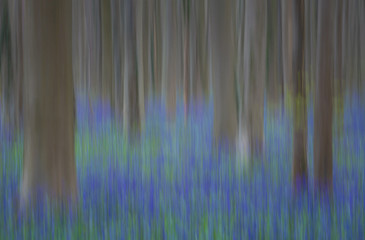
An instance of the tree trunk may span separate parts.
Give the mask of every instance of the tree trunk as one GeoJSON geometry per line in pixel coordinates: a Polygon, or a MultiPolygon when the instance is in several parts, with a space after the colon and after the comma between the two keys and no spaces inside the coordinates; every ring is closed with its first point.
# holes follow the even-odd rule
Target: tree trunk
{"type": "Polygon", "coordinates": [[[307,121],[306,106],[306,86],[304,76],[304,42],[305,38],[304,33],[305,28],[304,25],[304,0],[297,0],[293,2],[294,10],[294,34],[293,41],[294,39],[293,60],[294,60],[293,67],[293,88],[295,99],[294,97],[293,112],[294,115],[293,120],[294,131],[293,142],[293,179],[295,188],[299,188],[299,183],[307,185],[307,147],[306,149],[307,142],[307,132],[306,125],[307,121]]]}
{"type": "Polygon", "coordinates": [[[292,21],[293,23],[292,8],[292,0],[281,0],[282,14],[282,40],[283,48],[282,46],[283,54],[283,66],[284,88],[284,92],[285,98],[290,97],[292,87],[291,85],[292,81],[291,77],[293,76],[292,71],[292,56],[293,56],[292,52],[293,46],[292,48],[293,43],[292,34],[293,30],[292,21]]]}
{"type": "Polygon", "coordinates": [[[153,31],[153,41],[154,47],[153,45],[154,53],[153,59],[154,69],[154,83],[153,81],[154,89],[154,93],[157,99],[161,97],[162,83],[162,59],[163,49],[162,51],[163,45],[162,41],[163,43],[162,37],[163,39],[162,28],[162,23],[161,16],[162,18],[161,7],[161,1],[157,0],[151,0],[155,2],[154,6],[154,10],[156,11],[153,12],[154,16],[153,31]]]}
{"type": "Polygon", "coordinates": [[[210,19],[211,29],[210,34],[211,48],[211,64],[214,104],[214,133],[217,143],[230,144],[228,145],[233,146],[235,139],[237,128],[237,115],[235,95],[233,50],[234,50],[233,33],[233,26],[231,17],[232,9],[232,0],[223,1],[217,0],[213,0],[209,2],[210,6],[210,19]]]}
{"type": "Polygon", "coordinates": [[[190,86],[189,81],[189,71],[190,73],[189,64],[189,52],[190,46],[189,42],[190,38],[189,33],[190,33],[189,28],[190,30],[189,23],[189,9],[190,5],[188,0],[184,1],[183,2],[183,14],[184,18],[183,23],[183,32],[184,30],[183,36],[184,40],[183,47],[183,74],[184,102],[184,107],[185,121],[189,112],[190,91],[189,90],[190,86]]]}
{"type": "Polygon", "coordinates": [[[243,80],[244,91],[243,96],[243,116],[241,117],[242,121],[240,123],[240,138],[247,144],[245,148],[243,159],[251,158],[255,156],[259,157],[262,152],[264,143],[263,123],[264,105],[264,88],[266,80],[266,68],[267,18],[267,8],[266,1],[247,0],[245,3],[245,18],[244,41],[243,80]]]}
{"type": "Polygon", "coordinates": [[[161,83],[162,91],[161,89],[163,103],[166,104],[167,114],[170,119],[174,120],[176,113],[176,82],[179,81],[179,74],[177,74],[178,68],[177,34],[176,9],[176,1],[166,0],[163,1],[161,6],[162,20],[163,29],[162,34],[163,37],[162,42],[163,46],[162,53],[162,74],[161,83]]]}
{"type": "Polygon", "coordinates": [[[126,0],[124,3],[124,25],[125,23],[124,31],[124,35],[125,39],[124,43],[124,82],[123,91],[124,89],[123,98],[123,130],[126,135],[127,136],[131,130],[132,136],[139,132],[140,128],[140,120],[138,89],[138,80],[136,74],[136,57],[136,46],[135,19],[135,4],[133,0],[126,0]]]}
{"type": "Polygon", "coordinates": [[[111,11],[111,4],[110,0],[101,0],[101,12],[102,34],[102,77],[101,81],[102,89],[102,95],[104,100],[108,99],[111,105],[111,109],[115,110],[114,109],[114,84],[112,77],[113,70],[112,69],[113,65],[112,44],[112,31],[111,24],[112,26],[111,11]]]}
{"type": "Polygon", "coordinates": [[[145,54],[146,50],[145,44],[146,34],[148,32],[143,30],[145,25],[143,20],[146,16],[144,14],[144,1],[136,1],[136,38],[137,44],[136,48],[137,54],[137,60],[138,82],[138,95],[139,111],[141,127],[142,129],[144,128],[145,110],[145,78],[147,78],[146,65],[147,63],[145,62],[146,58],[145,54]]]}
{"type": "Polygon", "coordinates": [[[5,111],[3,111],[4,116],[3,117],[4,122],[7,127],[11,129],[13,128],[14,120],[14,92],[13,67],[12,44],[11,27],[10,16],[10,8],[7,0],[0,3],[0,72],[2,81],[3,99],[3,107],[5,111]]]}
{"type": "Polygon", "coordinates": [[[42,195],[46,195],[56,202],[76,198],[77,192],[76,164],[74,154],[74,134],[75,106],[72,71],[71,0],[56,0],[52,1],[42,0],[30,0],[24,2],[25,6],[24,19],[24,75],[25,79],[24,84],[24,152],[23,176],[21,188],[21,202],[23,206],[42,195]]]}
{"type": "Polygon", "coordinates": [[[314,177],[316,186],[320,188],[332,187],[332,106],[333,57],[333,9],[333,1],[320,0],[319,4],[318,27],[318,66],[316,87],[315,94],[314,119],[314,142],[313,146],[314,156],[314,177]]]}
{"type": "Polygon", "coordinates": [[[12,68],[14,78],[13,79],[13,92],[11,97],[14,105],[10,107],[12,107],[13,120],[13,124],[15,135],[18,135],[18,131],[20,130],[20,127],[22,115],[22,101],[23,93],[22,95],[23,73],[23,57],[22,34],[22,5],[20,1],[9,1],[10,30],[11,34],[11,38],[13,43],[11,47],[12,56],[13,64],[12,62],[13,70],[12,68]]]}
{"type": "Polygon", "coordinates": [[[336,20],[335,24],[336,28],[333,30],[336,32],[335,39],[335,51],[334,53],[335,61],[334,86],[334,94],[336,99],[334,109],[335,109],[336,133],[337,138],[340,139],[342,135],[343,124],[344,118],[344,97],[345,91],[344,87],[343,70],[343,40],[343,26],[344,28],[343,1],[341,0],[336,0],[336,20]]]}
{"type": "Polygon", "coordinates": [[[121,119],[123,92],[122,88],[123,84],[122,77],[123,67],[122,62],[123,58],[122,54],[123,42],[122,34],[123,28],[122,9],[121,11],[122,5],[121,1],[117,0],[111,0],[112,29],[112,33],[113,65],[113,81],[114,89],[111,90],[114,91],[114,110],[113,108],[115,118],[121,123],[121,119]]]}

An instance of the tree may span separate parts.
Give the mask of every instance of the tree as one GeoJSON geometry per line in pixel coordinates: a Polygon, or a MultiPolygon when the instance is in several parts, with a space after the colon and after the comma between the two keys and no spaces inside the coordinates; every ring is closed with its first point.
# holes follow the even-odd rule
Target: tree
{"type": "Polygon", "coordinates": [[[137,59],[138,83],[138,95],[139,111],[141,126],[142,130],[144,128],[145,110],[145,93],[148,91],[145,91],[145,87],[148,83],[146,79],[148,79],[147,64],[147,58],[146,54],[148,50],[146,44],[147,44],[147,40],[146,22],[144,21],[147,16],[144,14],[144,10],[147,4],[142,1],[136,1],[136,15],[135,13],[136,21],[136,37],[137,45],[136,43],[137,59]]]}
{"type": "Polygon", "coordinates": [[[293,32],[292,34],[293,29],[292,25],[293,21],[292,10],[292,1],[288,0],[281,0],[281,4],[282,10],[281,12],[282,16],[282,48],[283,54],[282,52],[283,62],[283,70],[284,92],[284,96],[287,97],[290,95],[291,86],[292,80],[291,82],[292,72],[292,62],[293,38],[292,40],[293,32]]]}
{"type": "Polygon", "coordinates": [[[131,130],[133,135],[140,130],[140,119],[138,91],[137,67],[136,44],[135,21],[135,2],[132,0],[125,0],[124,3],[124,39],[124,69],[123,104],[123,129],[125,134],[128,135],[131,130]]]}
{"type": "Polygon", "coordinates": [[[162,26],[162,45],[163,43],[162,52],[162,69],[161,88],[162,100],[166,105],[168,117],[174,120],[176,112],[176,93],[177,91],[176,86],[178,81],[180,81],[181,75],[179,65],[178,53],[177,22],[176,14],[177,10],[177,6],[176,1],[166,0],[162,2],[161,6],[162,26]]]}
{"type": "Polygon", "coordinates": [[[293,90],[294,94],[293,115],[294,113],[293,122],[294,129],[293,132],[293,176],[294,186],[298,187],[299,181],[304,181],[303,184],[306,184],[307,180],[307,167],[306,146],[307,142],[306,115],[306,86],[304,78],[304,28],[304,0],[297,0],[293,2],[294,12],[294,34],[293,41],[294,45],[293,54],[293,90]]]}
{"type": "Polygon", "coordinates": [[[267,27],[267,8],[266,1],[246,0],[245,3],[245,15],[243,68],[242,89],[241,87],[243,101],[240,102],[240,109],[239,136],[240,142],[247,145],[240,148],[243,148],[244,159],[251,159],[256,156],[259,157],[262,152],[264,143],[263,120],[264,112],[264,89],[266,77],[266,61],[267,27]]]}
{"type": "Polygon", "coordinates": [[[11,47],[12,47],[11,51],[13,63],[11,64],[13,73],[11,74],[13,83],[13,92],[11,93],[12,97],[13,106],[11,106],[12,110],[13,124],[16,136],[20,129],[20,125],[22,117],[22,103],[23,91],[22,87],[23,81],[23,57],[22,34],[22,6],[21,1],[17,0],[9,1],[9,14],[10,24],[11,40],[12,42],[11,47]]]}
{"type": "Polygon", "coordinates": [[[0,75],[2,95],[2,106],[1,106],[4,111],[1,113],[5,115],[5,123],[10,126],[14,121],[14,114],[11,113],[11,110],[14,109],[13,102],[14,96],[13,91],[14,93],[13,68],[12,49],[11,32],[10,28],[9,5],[7,0],[0,2],[0,75]]]}
{"type": "Polygon", "coordinates": [[[316,85],[315,92],[314,115],[314,142],[313,146],[314,156],[314,177],[315,183],[318,188],[331,188],[332,184],[332,118],[333,72],[333,19],[334,2],[327,0],[319,0],[318,23],[318,47],[317,64],[318,62],[316,85]]]}
{"type": "Polygon", "coordinates": [[[205,11],[206,7],[206,3],[203,1],[191,1],[187,0],[183,2],[183,16],[184,20],[183,33],[184,37],[183,50],[183,63],[184,67],[183,74],[184,101],[185,107],[185,117],[187,116],[190,106],[194,102],[204,101],[204,95],[208,95],[208,84],[206,50],[207,30],[206,15],[205,11]]]}
{"type": "Polygon", "coordinates": [[[123,5],[121,1],[117,0],[111,0],[111,5],[112,27],[112,39],[113,71],[113,81],[114,101],[114,110],[113,108],[115,118],[119,120],[118,122],[122,122],[123,96],[123,84],[122,75],[124,67],[123,64],[123,55],[124,43],[123,32],[124,22],[123,18],[124,18],[122,9],[123,5]]]}
{"type": "Polygon", "coordinates": [[[101,33],[102,41],[102,77],[101,81],[102,91],[102,95],[105,100],[108,96],[110,100],[110,104],[112,105],[112,109],[114,110],[115,99],[114,98],[114,82],[112,78],[113,69],[112,40],[112,29],[111,24],[112,26],[111,9],[111,0],[101,0],[101,22],[102,26],[101,29],[102,35],[101,33]]]}
{"type": "Polygon", "coordinates": [[[70,199],[75,200],[77,196],[77,187],[76,166],[74,152],[74,134],[75,106],[72,70],[72,51],[71,0],[56,0],[52,1],[42,0],[30,0],[24,2],[24,68],[24,152],[23,175],[20,198],[22,207],[45,195],[56,202],[63,202],[70,199]]]}
{"type": "Polygon", "coordinates": [[[211,64],[214,104],[214,133],[217,143],[221,143],[233,145],[235,140],[237,129],[237,115],[235,95],[234,75],[233,48],[234,44],[233,39],[233,27],[231,15],[232,11],[232,0],[223,1],[217,0],[213,0],[209,2],[210,6],[210,36],[211,64]]]}

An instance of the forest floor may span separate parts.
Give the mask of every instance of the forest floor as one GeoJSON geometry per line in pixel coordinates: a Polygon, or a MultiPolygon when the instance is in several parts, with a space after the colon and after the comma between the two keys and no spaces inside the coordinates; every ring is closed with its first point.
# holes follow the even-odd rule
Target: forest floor
{"type": "Polygon", "coordinates": [[[308,188],[295,196],[292,187],[291,171],[292,131],[290,113],[280,110],[266,110],[264,123],[265,141],[265,158],[262,164],[256,164],[251,172],[237,167],[233,154],[212,147],[213,104],[195,106],[193,114],[184,122],[182,104],[178,105],[176,123],[168,124],[163,107],[150,104],[148,108],[146,126],[139,141],[132,144],[125,140],[121,131],[117,128],[107,104],[95,102],[91,112],[87,100],[80,97],[77,101],[77,128],[75,145],[79,193],[78,212],[61,214],[49,209],[47,204],[34,211],[29,219],[14,219],[12,197],[18,193],[22,170],[22,137],[13,138],[4,128],[0,128],[0,239],[279,239],[362,239],[365,233],[365,106],[346,98],[341,137],[334,129],[333,152],[333,192],[332,197],[318,195],[313,189],[313,109],[309,106],[308,117],[308,153],[309,181],[308,188]]]}

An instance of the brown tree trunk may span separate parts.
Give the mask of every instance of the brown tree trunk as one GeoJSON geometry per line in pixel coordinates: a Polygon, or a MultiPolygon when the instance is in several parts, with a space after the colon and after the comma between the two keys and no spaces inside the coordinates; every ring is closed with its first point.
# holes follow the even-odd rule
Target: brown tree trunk
{"type": "Polygon", "coordinates": [[[154,43],[153,49],[154,54],[153,58],[154,72],[154,83],[153,81],[154,89],[154,93],[157,99],[161,97],[162,83],[162,56],[163,52],[162,47],[163,49],[162,36],[163,38],[162,31],[162,22],[161,17],[162,19],[161,6],[161,1],[155,0],[151,0],[155,2],[154,6],[154,10],[156,11],[153,12],[154,16],[153,31],[153,45],[154,43]]]}
{"type": "Polygon", "coordinates": [[[289,97],[290,98],[292,86],[291,87],[292,81],[292,60],[293,38],[292,40],[293,33],[293,29],[292,22],[293,24],[292,4],[292,0],[281,0],[282,14],[282,38],[283,64],[283,68],[284,88],[284,92],[285,98],[289,97]]]}
{"type": "Polygon", "coordinates": [[[55,201],[62,200],[75,199],[77,195],[77,189],[76,166],[74,154],[74,132],[75,110],[72,70],[71,0],[57,0],[53,1],[43,0],[30,0],[25,2],[24,23],[24,75],[25,79],[24,84],[24,152],[23,176],[21,188],[21,202],[23,206],[43,193],[55,201]]]}
{"type": "Polygon", "coordinates": [[[102,26],[101,29],[102,35],[101,33],[102,41],[102,80],[101,78],[102,94],[104,100],[109,99],[112,109],[114,109],[114,84],[112,76],[113,71],[112,69],[113,65],[112,50],[112,31],[111,27],[112,23],[111,14],[111,4],[110,0],[101,0],[101,22],[102,26]]]}
{"type": "Polygon", "coordinates": [[[294,31],[294,41],[293,58],[294,62],[293,67],[293,90],[294,95],[293,114],[294,114],[293,121],[294,130],[293,143],[293,177],[294,185],[297,189],[299,182],[306,185],[307,179],[307,154],[306,150],[307,140],[307,130],[306,125],[307,121],[306,106],[306,86],[304,76],[304,42],[305,38],[304,33],[304,0],[297,0],[293,2],[294,10],[294,25],[295,23],[294,31]]]}
{"type": "Polygon", "coordinates": [[[161,83],[162,91],[161,89],[163,103],[166,104],[167,114],[170,119],[174,120],[176,112],[176,84],[179,79],[178,69],[177,32],[176,9],[176,1],[166,0],[162,2],[161,8],[162,24],[162,37],[163,35],[162,42],[163,46],[162,51],[162,74],[161,83]]]}
{"type": "Polygon", "coordinates": [[[185,13],[184,36],[184,77],[184,97],[186,112],[187,115],[190,107],[195,102],[204,101],[204,95],[207,95],[208,89],[206,49],[206,32],[207,28],[205,16],[205,3],[202,1],[192,1],[190,2],[186,1],[184,7],[185,13]]]}
{"type": "Polygon", "coordinates": [[[314,178],[316,186],[320,188],[332,187],[332,106],[333,82],[333,19],[333,1],[320,0],[319,4],[318,27],[318,66],[314,108],[314,142],[313,146],[314,156],[314,178]]]}
{"type": "Polygon", "coordinates": [[[122,88],[123,84],[122,77],[123,67],[122,62],[123,58],[122,54],[123,44],[123,40],[122,36],[123,30],[123,16],[121,8],[122,3],[118,0],[111,0],[112,29],[112,46],[113,52],[112,50],[113,60],[113,87],[112,91],[114,92],[114,110],[113,108],[115,118],[119,121],[116,122],[122,123],[121,119],[123,92],[122,88]]]}
{"type": "Polygon", "coordinates": [[[211,29],[210,34],[211,46],[211,64],[214,104],[214,133],[217,143],[224,143],[233,146],[235,140],[237,129],[237,113],[235,95],[234,73],[233,48],[234,44],[233,37],[233,26],[231,16],[232,10],[232,0],[223,1],[217,0],[213,0],[209,2],[210,6],[210,23],[211,29]]]}

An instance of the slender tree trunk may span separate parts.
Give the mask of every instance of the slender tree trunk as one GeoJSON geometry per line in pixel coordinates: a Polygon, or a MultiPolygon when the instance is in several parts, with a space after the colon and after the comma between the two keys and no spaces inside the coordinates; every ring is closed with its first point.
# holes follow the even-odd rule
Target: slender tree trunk
{"type": "Polygon", "coordinates": [[[283,54],[283,69],[284,85],[285,97],[290,97],[292,87],[291,85],[292,81],[291,77],[293,76],[292,71],[292,56],[293,56],[292,52],[293,46],[292,48],[293,43],[292,36],[293,28],[292,24],[293,20],[292,11],[292,0],[281,0],[282,14],[282,40],[283,48],[282,46],[283,54]]]}
{"type": "Polygon", "coordinates": [[[150,0],[152,1],[148,1],[147,7],[148,9],[148,55],[147,53],[148,59],[148,82],[147,86],[148,92],[148,100],[152,100],[154,93],[155,70],[154,53],[155,50],[154,45],[154,34],[155,34],[154,30],[154,26],[155,14],[154,9],[155,5],[154,0],[150,0]]]}
{"type": "Polygon", "coordinates": [[[236,14],[236,37],[237,41],[236,46],[237,50],[236,59],[236,72],[235,74],[237,90],[236,89],[237,95],[237,104],[238,122],[239,126],[242,122],[243,110],[244,109],[243,104],[244,103],[243,98],[244,89],[243,72],[243,49],[244,27],[244,0],[239,0],[241,1],[237,1],[236,14]]]}
{"type": "Polygon", "coordinates": [[[114,97],[114,109],[113,109],[115,117],[119,120],[117,121],[120,122],[122,105],[121,103],[122,95],[121,85],[123,84],[121,74],[122,70],[121,59],[122,55],[121,54],[122,41],[121,36],[121,25],[124,23],[121,20],[121,13],[120,6],[121,4],[119,0],[111,0],[111,6],[112,28],[112,46],[113,52],[112,50],[113,60],[113,80],[114,89],[112,89],[114,97]]]}
{"type": "Polygon", "coordinates": [[[176,1],[167,0],[162,2],[161,10],[162,14],[163,33],[162,31],[163,38],[162,45],[163,43],[162,56],[162,79],[161,77],[162,85],[162,100],[166,105],[168,117],[173,120],[175,119],[176,111],[176,84],[179,80],[178,67],[177,34],[176,9],[176,1]]]}
{"type": "Polygon", "coordinates": [[[305,23],[304,16],[304,0],[297,0],[293,2],[294,10],[294,41],[293,58],[294,62],[293,67],[293,83],[294,97],[293,112],[294,116],[293,118],[294,122],[293,151],[293,177],[294,185],[297,189],[299,187],[298,183],[307,184],[307,147],[306,149],[307,141],[307,132],[306,125],[307,121],[306,106],[306,86],[304,76],[304,42],[305,38],[304,33],[305,29],[304,24],[305,23]]]}
{"type": "Polygon", "coordinates": [[[311,54],[310,52],[311,57],[310,76],[310,81],[309,81],[311,88],[309,89],[313,89],[312,87],[314,84],[316,78],[317,68],[317,41],[318,19],[317,21],[318,15],[318,1],[316,0],[310,0],[311,9],[310,10],[311,15],[310,20],[311,44],[310,42],[311,54]]]}
{"type": "Polygon", "coordinates": [[[161,97],[162,83],[162,66],[163,42],[162,37],[163,39],[162,28],[162,22],[161,17],[162,19],[161,6],[161,1],[155,0],[154,1],[155,5],[154,12],[154,25],[153,29],[154,35],[153,37],[154,41],[154,62],[153,60],[154,66],[154,70],[155,74],[154,81],[153,86],[154,84],[154,90],[155,94],[158,98],[161,97]]]}
{"type": "Polygon", "coordinates": [[[136,48],[137,54],[137,60],[138,82],[138,94],[139,112],[141,128],[144,129],[145,109],[145,98],[144,100],[145,95],[144,91],[145,89],[144,85],[144,80],[147,76],[147,72],[145,70],[145,64],[146,66],[145,59],[146,59],[145,54],[145,44],[144,44],[146,36],[144,35],[147,33],[143,28],[144,24],[143,22],[144,16],[143,12],[144,6],[144,1],[136,1],[136,38],[137,44],[136,48]]]}
{"type": "Polygon", "coordinates": [[[345,91],[344,87],[343,70],[343,38],[342,33],[343,35],[343,29],[342,31],[344,18],[343,11],[343,0],[336,0],[336,20],[335,24],[336,28],[334,29],[335,33],[335,45],[336,43],[335,52],[335,64],[336,64],[334,77],[334,93],[336,101],[335,100],[335,105],[336,127],[337,131],[336,135],[339,140],[342,134],[344,115],[344,95],[345,91]]]}
{"type": "Polygon", "coordinates": [[[319,4],[318,27],[318,66],[316,87],[315,94],[314,117],[314,142],[313,146],[314,156],[314,174],[315,184],[320,188],[331,188],[332,184],[332,120],[333,70],[333,15],[334,5],[333,1],[320,0],[319,4]]]}
{"type": "Polygon", "coordinates": [[[183,3],[184,18],[183,25],[184,32],[183,36],[184,40],[183,53],[183,61],[184,69],[183,76],[184,98],[184,103],[185,121],[189,112],[190,90],[189,92],[190,87],[189,76],[190,68],[189,61],[189,57],[190,41],[189,43],[190,38],[189,33],[190,33],[189,28],[190,30],[189,23],[189,6],[190,8],[189,0],[184,0],[183,3]]]}
{"type": "Polygon", "coordinates": [[[25,79],[24,84],[24,152],[23,176],[21,188],[21,202],[22,206],[41,196],[37,194],[45,194],[55,201],[73,199],[77,196],[77,189],[76,166],[74,154],[74,132],[75,108],[72,69],[71,0],[57,0],[53,1],[41,0],[29,0],[24,3],[24,74],[25,79]]]}
{"type": "Polygon", "coordinates": [[[114,109],[114,84],[112,76],[113,71],[112,38],[112,29],[111,8],[111,4],[110,0],[101,0],[101,12],[102,34],[102,77],[101,81],[102,89],[102,95],[105,100],[108,99],[111,105],[111,109],[115,110],[114,109]]]}
{"type": "Polygon", "coordinates": [[[364,44],[365,40],[365,28],[364,30],[365,22],[365,18],[364,14],[365,10],[365,3],[364,1],[360,1],[359,4],[360,5],[358,10],[359,12],[360,17],[359,21],[360,33],[360,41],[359,39],[360,45],[359,54],[361,55],[360,58],[360,65],[361,73],[360,80],[362,85],[361,90],[363,94],[365,91],[365,83],[364,85],[365,79],[365,48],[364,44]]]}
{"type": "Polygon", "coordinates": [[[124,95],[123,106],[123,129],[126,136],[131,132],[132,136],[139,132],[140,128],[140,119],[138,89],[138,80],[136,75],[137,71],[136,66],[137,63],[136,58],[136,46],[135,19],[135,4],[133,0],[126,0],[124,3],[124,22],[125,26],[124,28],[125,32],[124,37],[125,37],[124,52],[124,89],[123,97],[124,95]]]}
{"type": "Polygon", "coordinates": [[[211,26],[210,37],[211,44],[212,76],[214,104],[214,134],[218,143],[220,142],[233,146],[235,139],[237,128],[237,114],[235,97],[234,70],[233,63],[234,50],[233,33],[233,26],[231,16],[232,10],[232,0],[223,1],[217,0],[213,0],[209,2],[210,6],[210,22],[211,26]]]}
{"type": "Polygon", "coordinates": [[[12,110],[13,120],[13,125],[16,136],[20,128],[21,121],[22,115],[22,99],[23,95],[22,91],[23,77],[23,57],[22,34],[22,7],[21,2],[18,0],[16,1],[9,1],[10,30],[12,42],[13,42],[11,52],[12,50],[12,55],[11,59],[13,60],[12,66],[13,66],[13,82],[14,89],[11,97],[13,102],[14,106],[11,106],[12,110]]]}
{"type": "Polygon", "coordinates": [[[278,60],[277,67],[278,68],[277,70],[280,87],[280,94],[281,104],[284,105],[284,84],[283,61],[283,50],[282,35],[283,37],[282,30],[282,25],[283,27],[282,20],[282,13],[281,0],[278,0],[277,3],[277,9],[278,13],[277,20],[277,24],[278,30],[277,35],[278,39],[277,44],[278,53],[278,57],[277,62],[278,60]]]}

